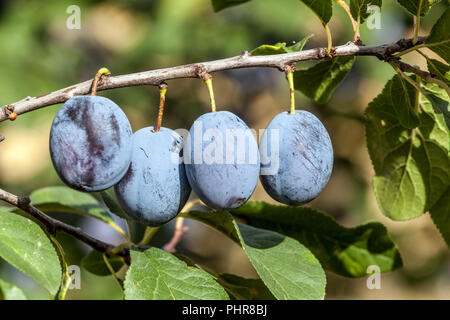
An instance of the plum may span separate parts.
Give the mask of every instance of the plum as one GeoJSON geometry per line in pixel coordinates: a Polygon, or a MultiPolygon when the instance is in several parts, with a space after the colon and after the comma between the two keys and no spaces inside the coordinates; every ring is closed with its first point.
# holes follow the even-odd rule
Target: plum
{"type": "Polygon", "coordinates": [[[333,166],[333,150],[330,138],[327,131],[319,119],[307,111],[298,110],[293,115],[286,112],[281,113],[274,117],[267,127],[261,138],[260,148],[261,158],[261,182],[267,193],[274,199],[282,203],[292,205],[298,205],[306,203],[316,198],[326,185],[330,177],[333,166]],[[269,167],[278,169],[274,172],[265,172],[269,167]]]}
{"type": "Polygon", "coordinates": [[[241,119],[232,113],[227,111],[205,113],[198,118],[190,129],[185,148],[185,164],[187,177],[192,188],[201,200],[210,207],[217,209],[233,209],[241,206],[250,198],[257,184],[260,170],[260,161],[258,147],[253,133],[241,119]]]}
{"type": "Polygon", "coordinates": [[[182,151],[183,139],[179,134],[170,129],[161,127],[159,131],[154,132],[154,127],[148,127],[139,130],[133,135],[131,164],[126,174],[115,187],[115,191],[119,204],[130,217],[148,226],[158,226],[168,222],[176,216],[184,206],[189,196],[191,189],[187,179],[182,161],[182,151]]]}
{"type": "Polygon", "coordinates": [[[70,99],[61,107],[53,121],[50,134],[50,153],[54,168],[63,182],[77,190],[90,192],[104,190],[116,184],[126,173],[131,159],[131,142],[132,132],[130,124],[124,112],[112,101],[106,98],[97,96],[78,96],[70,99]]]}

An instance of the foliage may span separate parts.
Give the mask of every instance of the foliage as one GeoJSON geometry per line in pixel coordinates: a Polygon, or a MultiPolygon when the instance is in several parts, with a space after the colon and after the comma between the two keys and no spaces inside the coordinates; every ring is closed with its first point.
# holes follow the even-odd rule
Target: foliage
{"type": "MultiPolygon", "coordinates": [[[[216,230],[240,246],[258,275],[256,279],[248,279],[234,274],[216,273],[183,257],[149,245],[147,241],[132,243],[130,237],[117,224],[114,215],[124,218],[125,214],[107,190],[94,196],[59,186],[37,189],[30,194],[31,205],[47,214],[71,214],[91,217],[113,228],[121,234],[125,241],[123,245],[130,253],[129,261],[114,251],[106,254],[91,250],[82,260],[83,269],[98,276],[113,276],[123,288],[124,299],[324,299],[326,281],[325,270],[345,277],[356,278],[367,276],[367,267],[378,264],[382,272],[390,272],[402,267],[403,263],[400,253],[386,227],[378,222],[367,222],[351,228],[342,225],[327,213],[305,206],[276,206],[261,202],[249,202],[240,208],[229,211],[185,211],[179,216],[198,221],[216,230]]],[[[450,248],[450,126],[448,86],[450,82],[450,7],[447,7],[424,42],[411,50],[427,48],[440,57],[426,58],[431,78],[424,78],[398,70],[398,74],[388,80],[380,94],[365,109],[365,130],[368,152],[374,168],[373,187],[379,208],[386,217],[396,221],[414,219],[428,212],[446,243],[450,248]]],[[[0,258],[33,279],[54,297],[61,297],[66,262],[55,238],[23,210],[9,207],[0,207],[0,258]]],[[[340,85],[355,63],[356,57],[333,57],[331,52],[330,57],[294,73],[295,88],[313,101],[323,104],[329,101],[335,89],[340,85]]],[[[303,50],[312,35],[291,46],[279,41],[274,45],[261,45],[250,52],[253,56],[293,53],[303,50]]],[[[313,1],[301,0],[316,15],[325,27],[333,16],[333,0],[313,1]]],[[[398,0],[399,4],[418,18],[425,17],[437,0],[398,0]]],[[[351,16],[361,24],[368,18],[367,7],[373,4],[381,6],[383,1],[350,0],[349,4],[351,16]]],[[[27,295],[17,286],[0,278],[0,299],[26,299],[27,295]]],[[[215,12],[249,2],[251,0],[211,0],[215,12]]]]}

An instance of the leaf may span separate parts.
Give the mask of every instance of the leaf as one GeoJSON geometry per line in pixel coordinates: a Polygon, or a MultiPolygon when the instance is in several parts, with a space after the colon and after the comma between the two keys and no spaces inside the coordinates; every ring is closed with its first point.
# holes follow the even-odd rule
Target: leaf
{"type": "Polygon", "coordinates": [[[424,81],[422,81],[423,86],[427,93],[426,97],[432,102],[432,107],[437,116],[437,120],[441,123],[446,125],[447,129],[450,129],[450,114],[449,105],[448,100],[449,102],[449,97],[445,89],[444,89],[439,85],[435,83],[431,83],[424,81]]]}
{"type": "MultiPolygon", "coordinates": [[[[448,186],[450,179],[449,132],[445,120],[448,115],[448,101],[433,95],[422,96],[420,107],[422,111],[418,115],[419,125],[415,128],[406,127],[404,116],[409,113],[401,108],[410,108],[410,104],[396,104],[401,101],[392,97],[400,95],[400,91],[398,76],[387,83],[382,93],[371,102],[366,110],[367,119],[366,126],[366,136],[369,153],[375,170],[374,189],[378,204],[383,214],[394,220],[406,220],[414,218],[429,210],[441,196],[448,186]]],[[[405,86],[410,90],[412,86],[405,82],[405,86]]]]}
{"type": "Polygon", "coordinates": [[[424,45],[439,55],[448,63],[450,63],[450,7],[448,7],[442,15],[434,25],[429,35],[425,41],[424,45]]]}
{"type": "MultiPolygon", "coordinates": [[[[92,250],[82,259],[81,263],[84,268],[91,273],[100,276],[107,276],[111,275],[111,273],[104,261],[103,254],[97,251],[92,250]]],[[[113,256],[108,258],[109,263],[115,272],[119,271],[124,264],[123,259],[117,256],[113,256]]]]}
{"type": "Polygon", "coordinates": [[[433,221],[439,230],[447,245],[450,249],[450,187],[446,191],[430,210],[430,214],[433,221]]]}
{"type": "Polygon", "coordinates": [[[318,103],[325,103],[329,100],[332,93],[345,77],[351,69],[355,60],[354,57],[336,57],[331,59],[327,59],[305,70],[301,70],[294,72],[294,84],[296,89],[299,90],[307,96],[318,103]]]}
{"type": "Polygon", "coordinates": [[[398,2],[412,14],[416,16],[420,14],[420,16],[425,16],[433,5],[440,1],[441,0],[397,0],[398,2]]]}
{"type": "Polygon", "coordinates": [[[249,0],[211,0],[212,2],[213,9],[216,13],[217,12],[229,7],[240,5],[244,3],[251,1],[249,0]]]}
{"type": "Polygon", "coordinates": [[[58,256],[51,242],[41,228],[29,219],[7,211],[0,211],[0,256],[13,266],[33,279],[39,284],[45,288],[54,296],[58,290],[61,280],[62,273],[58,256]]]}
{"type": "Polygon", "coordinates": [[[212,276],[203,270],[195,267],[187,266],[185,262],[176,258],[171,254],[157,248],[150,248],[144,251],[131,250],[131,264],[126,276],[124,283],[125,291],[125,299],[130,300],[195,300],[199,299],[204,300],[227,300],[228,296],[226,292],[215,280],[212,276]]]}
{"type": "Polygon", "coordinates": [[[273,55],[287,53],[297,52],[302,51],[308,40],[310,39],[315,35],[311,34],[300,41],[298,42],[294,45],[287,47],[285,42],[281,43],[278,43],[274,45],[262,45],[254,49],[250,52],[250,54],[255,56],[262,55],[273,55]]]}
{"type": "Polygon", "coordinates": [[[227,291],[231,295],[236,299],[243,300],[274,300],[275,298],[264,284],[261,279],[250,279],[241,277],[236,275],[223,273],[219,275],[218,281],[227,291]]]}
{"type": "Polygon", "coordinates": [[[306,5],[319,17],[322,22],[322,23],[327,24],[331,18],[332,14],[332,1],[330,0],[299,0],[302,2],[306,5]]]}
{"type": "Polygon", "coordinates": [[[11,284],[0,279],[0,300],[27,300],[27,298],[21,289],[15,285],[11,284]]]}
{"type": "Polygon", "coordinates": [[[236,218],[242,218],[249,224],[256,227],[271,230],[293,238],[297,240],[308,248],[320,262],[324,268],[343,276],[352,277],[367,277],[366,268],[371,265],[379,265],[381,272],[389,272],[402,266],[402,261],[398,250],[390,238],[385,227],[379,223],[371,222],[352,228],[343,227],[332,217],[320,211],[307,207],[280,206],[270,205],[263,202],[247,202],[244,206],[231,212],[236,218]]]}
{"type": "Polygon", "coordinates": [[[443,81],[449,85],[450,85],[450,66],[439,61],[434,59],[427,59],[427,61],[428,71],[433,74],[437,76],[437,78],[443,81]]]}
{"type": "Polygon", "coordinates": [[[350,7],[351,13],[353,17],[356,21],[358,21],[358,17],[361,24],[370,16],[370,11],[369,13],[368,9],[372,4],[381,8],[382,4],[382,0],[350,0],[350,7]]]}
{"type": "Polygon", "coordinates": [[[63,186],[56,186],[52,187],[48,187],[36,190],[37,191],[32,192],[30,196],[31,204],[46,213],[52,212],[78,214],[92,217],[100,220],[108,224],[114,223],[114,220],[92,195],[74,190],[63,186]]]}
{"type": "Polygon", "coordinates": [[[311,252],[296,240],[271,231],[259,229],[254,227],[238,223],[234,220],[228,212],[221,211],[207,212],[192,211],[184,214],[184,216],[204,223],[216,229],[229,237],[243,248],[254,268],[267,287],[277,299],[320,299],[324,298],[326,281],[325,274],[318,261],[311,252]]]}
{"type": "Polygon", "coordinates": [[[399,76],[395,76],[392,80],[388,82],[383,91],[386,96],[390,97],[392,106],[396,116],[400,123],[403,127],[411,129],[416,128],[419,124],[419,119],[417,115],[414,110],[415,98],[416,93],[416,89],[411,85],[404,79],[399,76]]]}

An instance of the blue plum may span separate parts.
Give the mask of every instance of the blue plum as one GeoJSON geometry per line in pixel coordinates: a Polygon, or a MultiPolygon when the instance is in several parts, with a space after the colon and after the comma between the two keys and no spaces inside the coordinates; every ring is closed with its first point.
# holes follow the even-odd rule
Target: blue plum
{"type": "Polygon", "coordinates": [[[123,178],[115,187],[115,191],[119,204],[130,217],[148,226],[158,226],[168,222],[176,216],[184,206],[189,196],[191,189],[187,179],[182,161],[182,152],[183,138],[173,130],[163,127],[157,132],[153,132],[153,126],[138,130],[133,136],[132,160],[129,169],[123,178]]]}
{"type": "Polygon", "coordinates": [[[260,145],[261,161],[261,182],[267,193],[274,199],[282,203],[292,205],[298,205],[306,203],[314,199],[321,192],[328,182],[333,168],[333,150],[331,141],[327,131],[319,119],[309,112],[300,110],[291,115],[287,112],[280,113],[270,122],[262,136],[260,145]]]}
{"type": "Polygon", "coordinates": [[[50,154],[55,169],[62,181],[74,189],[90,192],[104,190],[116,184],[124,175],[128,169],[131,158],[131,142],[132,132],[130,124],[124,112],[112,101],[106,98],[97,96],[78,96],[70,99],[61,107],[53,121],[50,134],[50,154]]]}
{"type": "Polygon", "coordinates": [[[206,113],[198,118],[190,129],[185,148],[185,164],[187,177],[192,188],[201,200],[210,207],[217,209],[232,209],[241,206],[250,198],[257,184],[260,170],[260,161],[258,147],[253,133],[240,118],[228,111],[206,113]]]}

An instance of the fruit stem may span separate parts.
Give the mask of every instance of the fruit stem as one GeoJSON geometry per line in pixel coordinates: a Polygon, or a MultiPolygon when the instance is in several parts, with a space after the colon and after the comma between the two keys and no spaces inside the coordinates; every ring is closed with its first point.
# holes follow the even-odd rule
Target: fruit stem
{"type": "Polygon", "coordinates": [[[286,72],[286,76],[288,80],[289,84],[290,94],[290,112],[289,114],[291,115],[295,114],[295,92],[294,88],[293,71],[295,70],[295,66],[286,66],[285,68],[286,72]]]}
{"type": "Polygon", "coordinates": [[[328,24],[324,23],[322,23],[324,28],[325,28],[327,39],[327,48],[326,52],[328,55],[331,54],[332,46],[332,39],[331,32],[329,28],[328,24]]]}
{"type": "Polygon", "coordinates": [[[159,85],[160,93],[160,101],[158,115],[156,126],[153,132],[159,132],[161,127],[163,115],[165,103],[165,99],[167,90],[167,84],[164,82],[163,82],[159,85]]]}
{"type": "Polygon", "coordinates": [[[336,0],[336,3],[342,7],[344,9],[348,16],[352,24],[353,29],[354,33],[354,43],[357,43],[360,38],[359,31],[359,16],[357,22],[352,16],[350,8],[347,3],[343,0],[336,0]]]}
{"type": "Polygon", "coordinates": [[[103,253],[102,256],[105,264],[113,277],[118,285],[121,289],[122,290],[124,290],[123,282],[117,276],[115,271],[112,266],[108,260],[108,259],[105,253],[103,253]]]}
{"type": "Polygon", "coordinates": [[[420,12],[415,16],[414,17],[414,32],[413,45],[416,45],[417,41],[418,43],[418,38],[420,27],[420,12]]]}
{"type": "Polygon", "coordinates": [[[184,235],[189,229],[188,227],[184,226],[183,227],[184,219],[183,214],[189,212],[194,206],[199,204],[203,204],[201,200],[200,199],[196,199],[186,203],[186,204],[183,209],[180,213],[179,217],[177,217],[176,222],[174,233],[170,241],[165,245],[164,244],[163,250],[164,250],[171,253],[175,253],[177,244],[181,241],[184,235]]]}
{"type": "Polygon", "coordinates": [[[207,85],[210,97],[211,105],[211,110],[212,112],[216,112],[216,105],[215,101],[213,87],[212,82],[212,78],[209,74],[204,81],[205,81],[206,86],[207,85]]]}
{"type": "Polygon", "coordinates": [[[55,297],[56,300],[65,300],[65,297],[70,285],[71,278],[68,272],[68,266],[67,259],[66,259],[64,251],[61,245],[53,235],[49,234],[49,237],[52,242],[56,248],[60,260],[62,272],[62,278],[61,285],[55,297]]]}
{"type": "Polygon", "coordinates": [[[99,69],[94,78],[92,85],[91,95],[96,97],[98,84],[100,80],[103,75],[109,75],[111,74],[109,70],[105,67],[103,67],[99,69]]]}
{"type": "Polygon", "coordinates": [[[138,245],[140,246],[144,246],[148,244],[155,234],[158,232],[159,228],[160,227],[146,227],[144,235],[142,239],[139,243],[138,245]]]}

